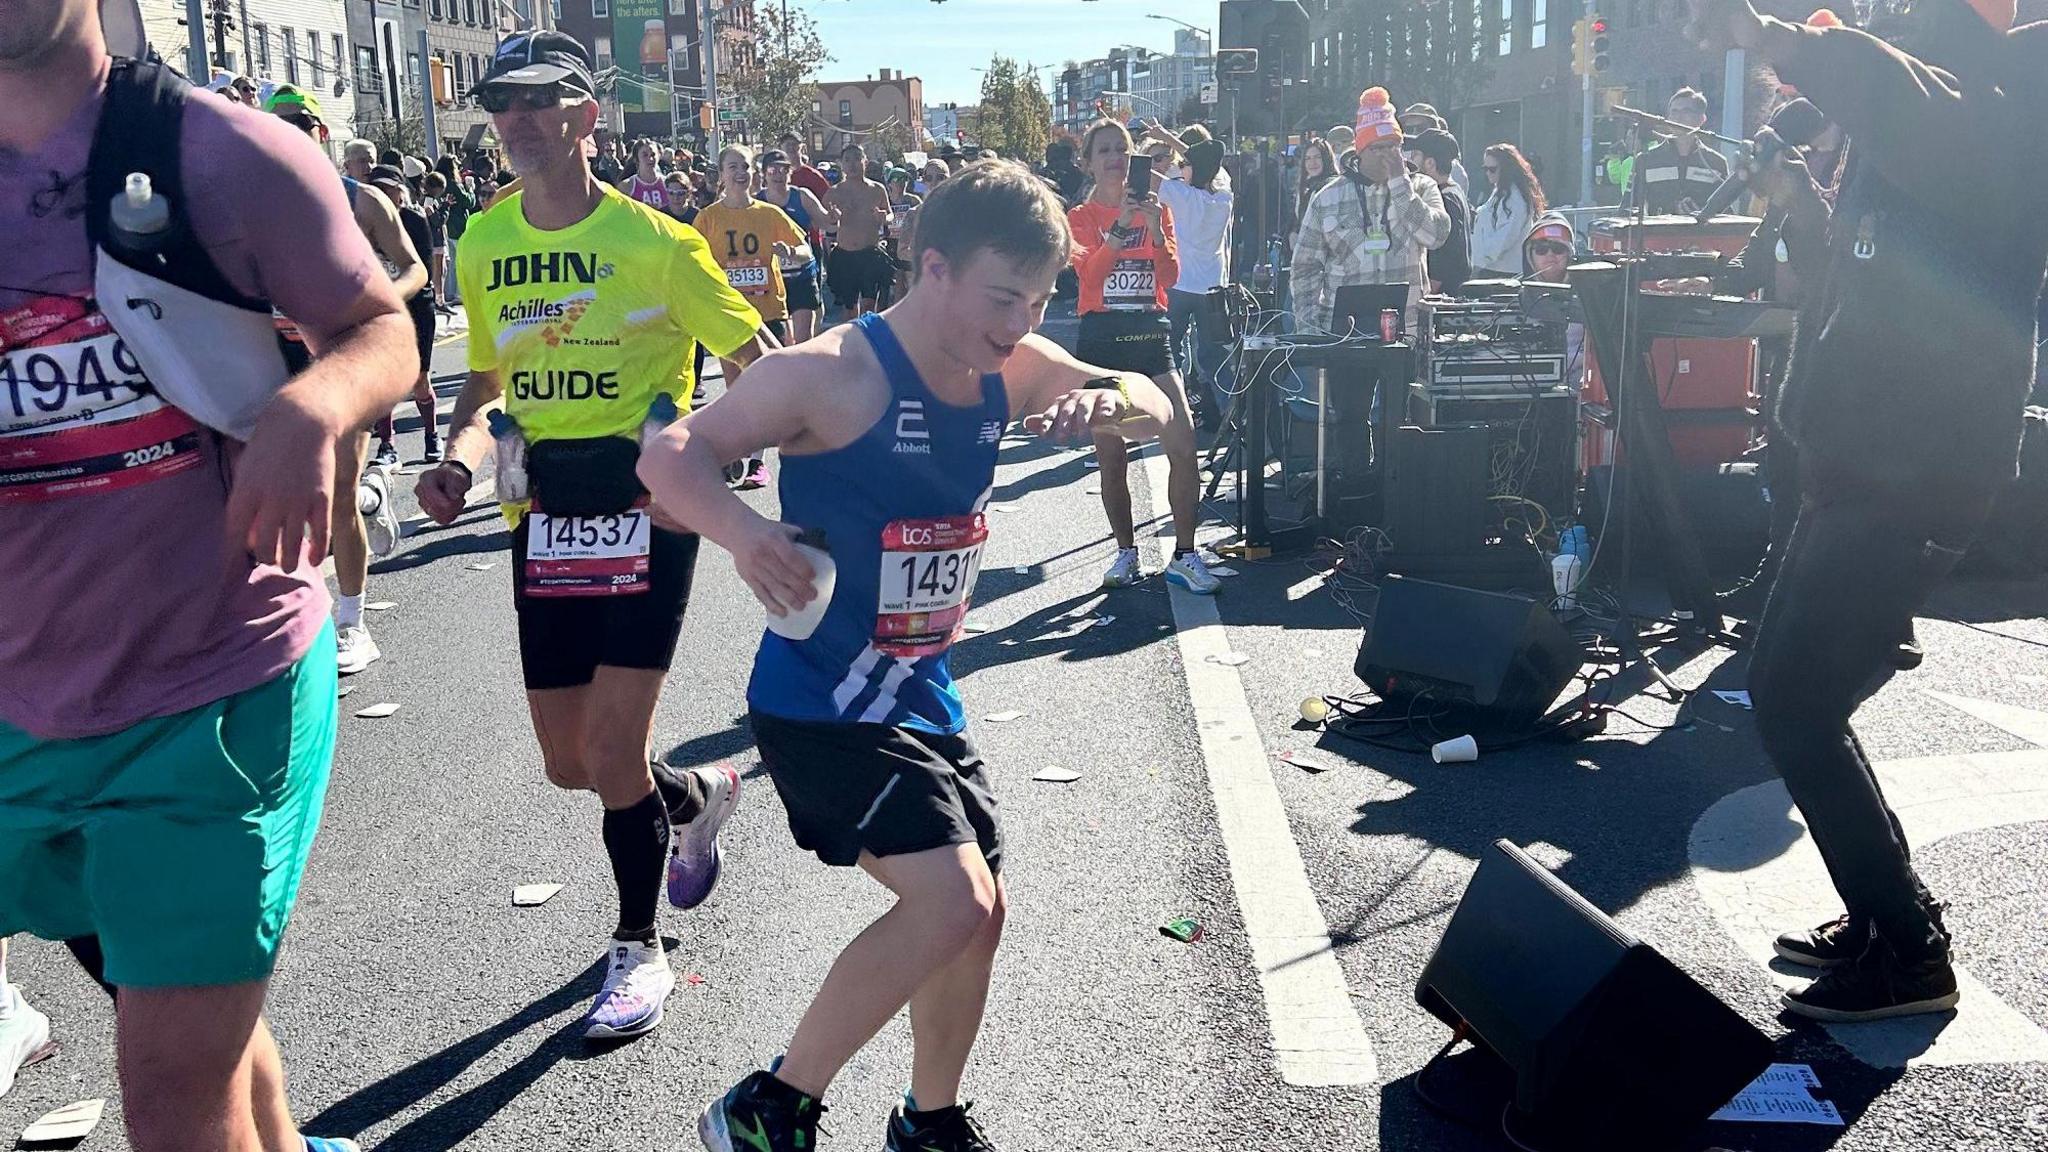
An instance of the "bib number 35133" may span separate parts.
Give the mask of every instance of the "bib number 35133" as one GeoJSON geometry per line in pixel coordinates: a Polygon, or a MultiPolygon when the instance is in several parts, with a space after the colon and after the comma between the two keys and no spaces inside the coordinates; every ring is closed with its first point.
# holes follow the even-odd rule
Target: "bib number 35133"
{"type": "Polygon", "coordinates": [[[915,658],[943,653],[960,635],[978,571],[987,534],[985,518],[979,513],[960,517],[897,520],[884,527],[881,550],[881,566],[874,646],[886,656],[915,658]]]}
{"type": "Polygon", "coordinates": [[[534,597],[588,597],[646,593],[650,586],[651,518],[644,501],[623,513],[583,517],[555,517],[535,507],[531,512],[524,580],[525,594],[534,597]]]}

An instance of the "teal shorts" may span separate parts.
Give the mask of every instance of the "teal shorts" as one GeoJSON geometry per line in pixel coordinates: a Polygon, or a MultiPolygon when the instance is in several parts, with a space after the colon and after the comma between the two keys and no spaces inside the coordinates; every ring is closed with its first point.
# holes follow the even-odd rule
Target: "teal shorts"
{"type": "Polygon", "coordinates": [[[198,708],[141,722],[113,734],[77,740],[39,740],[0,722],[0,939],[21,931],[56,941],[98,935],[105,951],[107,980],[119,988],[221,985],[263,979],[271,973],[322,813],[336,732],[336,641],[330,624],[305,656],[276,680],[198,708]]]}

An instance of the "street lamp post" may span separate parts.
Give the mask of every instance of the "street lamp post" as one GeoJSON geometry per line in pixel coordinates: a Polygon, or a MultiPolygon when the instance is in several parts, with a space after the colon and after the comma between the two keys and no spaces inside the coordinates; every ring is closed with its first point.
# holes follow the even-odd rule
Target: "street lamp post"
{"type": "MultiPolygon", "coordinates": [[[[1215,69],[1214,62],[1217,45],[1212,29],[1168,16],[1152,13],[1145,18],[1167,22],[1202,34],[1209,43],[1213,82],[1222,87],[1222,75],[1215,69]]],[[[1238,102],[1237,82],[1233,80],[1229,87],[1230,146],[1233,152],[1237,151],[1238,137],[1236,126],[1236,117],[1238,102]]]]}

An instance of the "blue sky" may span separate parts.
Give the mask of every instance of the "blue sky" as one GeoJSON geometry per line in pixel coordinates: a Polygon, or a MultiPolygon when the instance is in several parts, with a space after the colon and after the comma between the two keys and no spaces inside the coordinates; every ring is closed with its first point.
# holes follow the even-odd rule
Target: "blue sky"
{"type": "MultiPolygon", "coordinates": [[[[923,80],[926,104],[977,101],[982,77],[971,69],[984,67],[996,51],[1028,63],[1058,65],[1067,60],[1100,56],[1122,42],[1168,53],[1175,25],[1146,17],[1151,12],[1213,30],[1219,7],[1213,0],[945,0],[789,0],[789,7],[810,12],[834,58],[823,70],[823,80],[859,79],[882,68],[896,68],[923,80]]],[[[1051,74],[1041,72],[1041,82],[1050,94],[1051,74]]],[[[760,4],[776,4],[780,0],[755,0],[760,4]]]]}

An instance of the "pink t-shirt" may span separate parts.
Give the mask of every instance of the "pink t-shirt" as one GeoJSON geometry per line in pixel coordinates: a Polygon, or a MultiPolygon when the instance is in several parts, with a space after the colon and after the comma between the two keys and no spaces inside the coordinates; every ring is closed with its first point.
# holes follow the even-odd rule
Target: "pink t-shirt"
{"type": "MultiPolygon", "coordinates": [[[[8,257],[0,267],[0,721],[45,739],[98,735],[208,703],[272,680],[306,653],[324,624],[329,600],[316,567],[303,561],[293,572],[256,564],[225,541],[224,515],[236,447],[135,386],[142,374],[93,301],[93,263],[83,216],[88,149],[103,104],[103,88],[33,152],[0,149],[0,224],[8,257]],[[54,484],[19,460],[87,458],[105,463],[105,477],[89,483],[54,484]],[[162,442],[132,452],[105,440],[123,421],[103,416],[117,405],[148,412],[120,432],[146,420],[162,442]],[[68,437],[53,454],[49,435],[68,437]]],[[[187,103],[180,142],[187,208],[201,242],[237,290],[272,301],[313,330],[330,330],[383,272],[351,215],[336,170],[305,135],[276,117],[196,91],[187,103]]]]}

